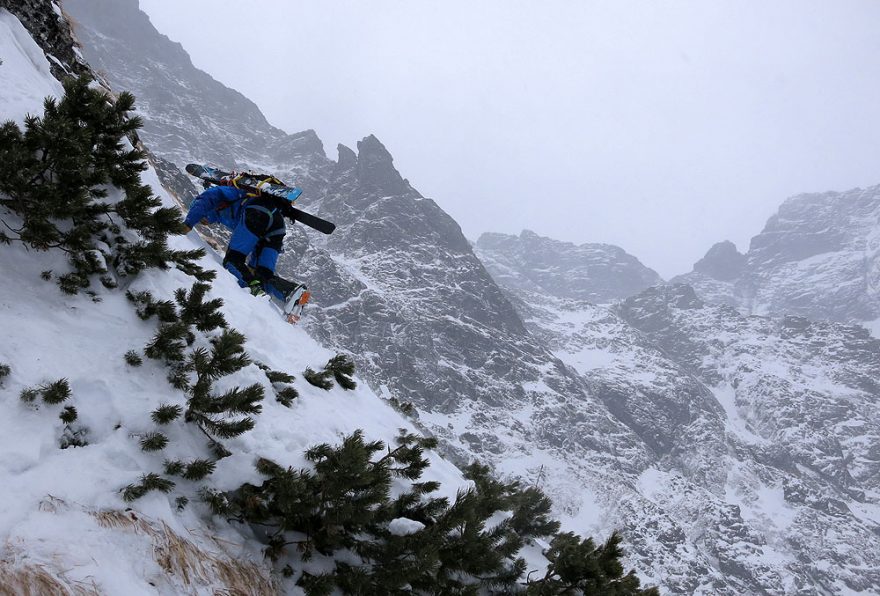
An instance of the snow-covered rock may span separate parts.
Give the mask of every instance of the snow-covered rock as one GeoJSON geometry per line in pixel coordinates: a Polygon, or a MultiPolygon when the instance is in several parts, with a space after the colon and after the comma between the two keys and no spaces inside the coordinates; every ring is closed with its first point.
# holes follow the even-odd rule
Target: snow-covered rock
{"type": "Polygon", "coordinates": [[[0,65],[0,88],[2,88],[3,119],[22,124],[26,116],[40,110],[45,97],[61,97],[64,92],[60,83],[51,75],[50,65],[43,52],[19,20],[6,9],[0,8],[0,58],[4,61],[0,65]]]}
{"type": "Polygon", "coordinates": [[[475,244],[475,250],[494,278],[508,288],[530,292],[544,292],[554,296],[597,303],[604,303],[628,297],[662,281],[658,274],[618,247],[605,244],[584,244],[580,246],[547,238],[525,229],[519,236],[491,233],[484,233],[475,244]]]}
{"type": "Polygon", "coordinates": [[[687,285],[653,287],[611,309],[537,294],[521,296],[519,306],[529,328],[552,346],[556,356],[578,370],[607,407],[650,447],[652,462],[634,482],[618,485],[613,506],[603,506],[603,522],[624,526],[635,564],[673,593],[846,593],[870,590],[877,585],[878,505],[876,450],[880,442],[877,407],[880,396],[880,341],[871,338],[864,329],[791,317],[778,320],[742,315],[729,306],[705,304],[687,285]]]}
{"type": "Polygon", "coordinates": [[[775,316],[798,315],[817,320],[857,323],[873,322],[880,316],[880,185],[864,189],[799,195],[788,199],[768,221],[763,231],[752,239],[748,252],[741,257],[729,244],[716,245],[694,268],[693,272],[673,279],[672,283],[685,283],[693,286],[699,296],[711,302],[733,305],[743,313],[775,316]]]}
{"type": "MultiPolygon", "coordinates": [[[[86,63],[79,49],[75,44],[70,25],[57,1],[39,0],[0,0],[0,10],[6,9],[15,15],[20,24],[28,31],[32,41],[45,50],[44,59],[48,60],[48,67],[54,78],[60,79],[65,76],[92,72],[86,63]]],[[[14,54],[4,52],[3,59],[14,54]]]]}

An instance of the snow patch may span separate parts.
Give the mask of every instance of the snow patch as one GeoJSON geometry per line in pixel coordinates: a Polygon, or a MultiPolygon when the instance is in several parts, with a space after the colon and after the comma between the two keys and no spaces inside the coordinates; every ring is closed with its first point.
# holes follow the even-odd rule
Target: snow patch
{"type": "Polygon", "coordinates": [[[607,531],[607,522],[605,509],[599,501],[595,492],[586,486],[580,488],[578,496],[580,501],[577,506],[577,511],[573,515],[563,516],[561,520],[566,528],[576,528],[586,536],[599,535],[607,531]]]}
{"type": "Polygon", "coordinates": [[[63,87],[51,74],[49,62],[42,50],[31,37],[19,20],[7,10],[0,8],[0,74],[0,121],[12,120],[22,125],[28,114],[41,114],[44,97],[51,96],[58,98],[63,95],[63,87]]]}
{"type": "Polygon", "coordinates": [[[413,534],[418,532],[425,528],[425,524],[417,521],[402,517],[394,519],[390,522],[388,528],[392,535],[403,536],[413,534]]]}
{"type": "Polygon", "coordinates": [[[752,431],[749,424],[741,415],[736,405],[736,390],[731,386],[727,384],[723,384],[711,389],[718,402],[723,408],[726,414],[725,429],[729,432],[747,444],[757,445],[758,444],[766,444],[767,440],[752,431]]]}
{"type": "Polygon", "coordinates": [[[611,367],[620,356],[608,350],[599,349],[588,346],[585,346],[576,352],[562,350],[553,352],[554,356],[573,367],[582,374],[584,374],[596,369],[611,367]]]}
{"type": "Polygon", "coordinates": [[[868,329],[871,334],[874,338],[880,339],[880,318],[871,321],[867,321],[862,323],[863,326],[868,329]]]}
{"type": "Polygon", "coordinates": [[[670,480],[673,475],[652,467],[644,470],[638,479],[637,486],[640,493],[647,498],[651,499],[655,499],[664,492],[665,488],[670,482],[670,480]]]}

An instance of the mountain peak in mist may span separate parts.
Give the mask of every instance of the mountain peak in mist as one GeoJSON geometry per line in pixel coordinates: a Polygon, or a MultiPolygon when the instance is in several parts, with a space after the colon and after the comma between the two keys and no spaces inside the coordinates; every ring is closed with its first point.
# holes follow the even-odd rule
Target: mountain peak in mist
{"type": "Polygon", "coordinates": [[[544,237],[530,230],[523,230],[518,236],[498,233],[485,233],[476,241],[475,248],[492,274],[498,279],[504,279],[506,284],[528,291],[544,292],[559,298],[584,300],[600,303],[628,297],[662,281],[659,275],[621,248],[613,245],[595,243],[575,244],[544,237]]]}
{"type": "Polygon", "coordinates": [[[719,280],[727,281],[737,278],[742,274],[747,262],[747,257],[739,252],[733,242],[726,240],[712,246],[704,257],[694,264],[693,270],[719,280]]]}
{"type": "Polygon", "coordinates": [[[372,134],[357,143],[358,155],[358,172],[360,183],[366,188],[391,195],[396,194],[404,194],[411,190],[410,186],[401,176],[393,164],[393,157],[383,144],[372,134]]]}

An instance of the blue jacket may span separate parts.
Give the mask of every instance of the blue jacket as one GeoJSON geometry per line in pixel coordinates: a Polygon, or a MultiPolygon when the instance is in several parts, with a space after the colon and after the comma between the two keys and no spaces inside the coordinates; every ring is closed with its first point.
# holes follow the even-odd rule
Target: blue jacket
{"type": "Polygon", "coordinates": [[[244,191],[233,187],[221,186],[214,186],[200,194],[193,202],[185,219],[185,223],[188,227],[192,228],[203,219],[210,223],[221,223],[228,228],[235,229],[240,221],[243,209],[242,201],[248,194],[244,191]]]}

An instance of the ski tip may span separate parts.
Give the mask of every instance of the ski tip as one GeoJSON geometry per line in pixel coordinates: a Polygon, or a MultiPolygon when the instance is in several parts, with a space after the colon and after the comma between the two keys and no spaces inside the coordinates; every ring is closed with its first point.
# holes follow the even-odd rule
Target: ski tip
{"type": "Polygon", "coordinates": [[[203,170],[203,166],[196,164],[188,164],[185,168],[186,172],[194,176],[198,176],[203,170]]]}

